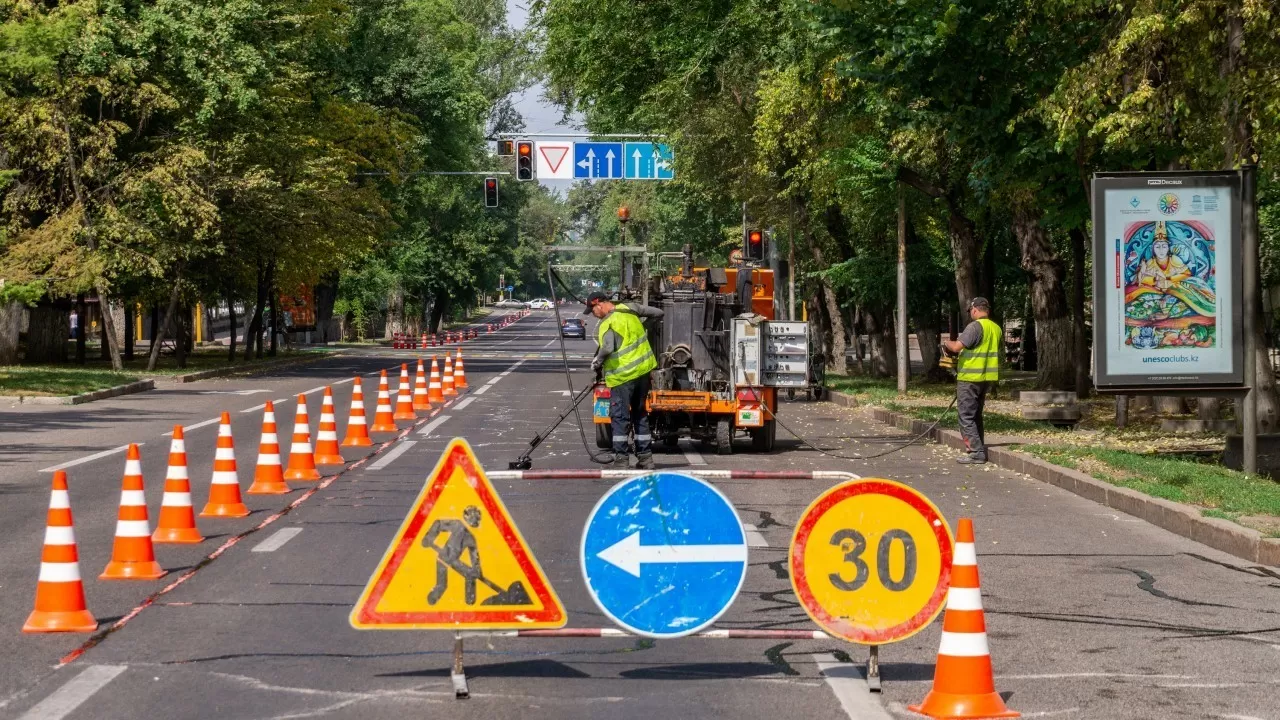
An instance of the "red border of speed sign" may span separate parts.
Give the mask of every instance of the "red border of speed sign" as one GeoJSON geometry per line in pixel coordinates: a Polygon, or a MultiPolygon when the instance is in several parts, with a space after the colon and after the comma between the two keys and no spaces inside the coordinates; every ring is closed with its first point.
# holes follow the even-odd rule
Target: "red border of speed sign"
{"type": "Polygon", "coordinates": [[[839,637],[862,644],[880,644],[905,639],[929,624],[941,610],[949,587],[953,552],[949,526],[933,504],[909,487],[894,482],[875,479],[864,479],[851,481],[831,489],[814,501],[803,515],[792,540],[789,563],[793,587],[802,606],[816,623],[839,637]],[[927,604],[915,615],[903,623],[878,631],[866,631],[844,619],[834,617],[823,609],[814,596],[804,569],[804,554],[810,534],[820,518],[835,505],[851,497],[872,493],[886,495],[902,501],[924,517],[933,531],[941,553],[941,570],[937,584],[927,604]]]}

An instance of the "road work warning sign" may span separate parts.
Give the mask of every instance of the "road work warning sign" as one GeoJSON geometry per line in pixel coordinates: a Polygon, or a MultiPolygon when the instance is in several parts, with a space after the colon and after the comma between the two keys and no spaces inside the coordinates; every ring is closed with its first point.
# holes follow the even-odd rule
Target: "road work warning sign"
{"type": "Polygon", "coordinates": [[[466,441],[456,437],[448,446],[405,519],[350,615],[350,624],[357,629],[463,629],[559,628],[567,622],[564,609],[466,441]]]}
{"type": "Polygon", "coordinates": [[[950,529],[938,509],[925,496],[905,485],[880,478],[849,481],[827,490],[810,505],[797,525],[789,554],[790,575],[797,598],[811,618],[827,632],[853,642],[872,645],[904,640],[928,625],[942,609],[950,581],[953,547],[950,529]]]}

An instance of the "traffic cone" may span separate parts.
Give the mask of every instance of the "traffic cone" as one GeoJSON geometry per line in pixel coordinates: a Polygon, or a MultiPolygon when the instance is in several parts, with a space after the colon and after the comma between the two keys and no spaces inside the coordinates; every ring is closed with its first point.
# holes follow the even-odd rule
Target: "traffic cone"
{"type": "Polygon", "coordinates": [[[54,473],[45,536],[33,610],[22,627],[24,633],[77,632],[91,632],[97,629],[98,623],[87,608],[79,566],[70,505],[66,471],[59,470],[54,473]]]}
{"type": "Polygon", "coordinates": [[[242,500],[229,413],[222,412],[217,439],[209,499],[199,516],[206,517],[244,517],[249,515],[249,510],[242,500]]]}
{"type": "Polygon", "coordinates": [[[443,404],[445,400],[442,388],[442,381],[436,356],[433,355],[429,382],[428,393],[430,402],[434,404],[443,404]]]}
{"type": "Polygon", "coordinates": [[[284,479],[273,402],[267,401],[265,405],[263,423],[258,455],[253,482],[247,492],[249,494],[284,494],[291,491],[284,479]]]}
{"type": "Polygon", "coordinates": [[[400,429],[396,425],[390,399],[390,394],[386,372],[382,370],[380,377],[378,396],[374,425],[369,429],[373,432],[396,432],[400,429]]]}
{"type": "Polygon", "coordinates": [[[299,481],[312,481],[319,480],[321,476],[316,468],[316,464],[310,440],[309,418],[307,412],[305,395],[301,394],[297,395],[297,406],[293,431],[290,456],[284,476],[286,480],[299,481]]]}
{"type": "Polygon", "coordinates": [[[449,397],[457,396],[453,373],[453,367],[451,355],[447,353],[446,355],[444,372],[442,380],[442,392],[444,396],[449,397]]]}
{"type": "Polygon", "coordinates": [[[393,418],[397,421],[415,421],[417,417],[412,400],[412,388],[410,382],[407,364],[401,364],[400,378],[397,396],[397,401],[393,418]]]}
{"type": "Polygon", "coordinates": [[[194,544],[202,542],[204,538],[196,526],[192,502],[183,428],[176,424],[173,431],[163,497],[156,529],[152,535],[152,543],[194,544]]]}
{"type": "Polygon", "coordinates": [[[426,375],[423,360],[419,357],[417,365],[417,369],[413,394],[413,407],[416,411],[427,412],[432,408],[428,394],[426,375]]]}
{"type": "Polygon", "coordinates": [[[455,388],[459,390],[464,390],[468,388],[465,373],[461,349],[459,348],[456,353],[456,357],[454,365],[454,380],[455,388]]]}
{"type": "Polygon", "coordinates": [[[315,462],[319,465],[342,465],[346,462],[341,455],[337,435],[336,420],[331,387],[326,386],[322,399],[321,415],[315,450],[315,462]]]}
{"type": "Polygon", "coordinates": [[[938,719],[1010,718],[1019,717],[1020,713],[1009,710],[995,690],[983,612],[972,520],[963,517],[959,523],[942,634],[933,687],[921,704],[908,707],[912,711],[938,719]]]}
{"type": "Polygon", "coordinates": [[[167,572],[156,562],[149,523],[138,446],[132,443],[128,446],[112,558],[98,579],[156,579],[164,576],[167,572]]]}
{"type": "Polygon", "coordinates": [[[350,412],[345,436],[341,444],[342,447],[365,447],[373,445],[369,436],[363,400],[362,382],[360,377],[356,376],[354,380],[350,412]]]}

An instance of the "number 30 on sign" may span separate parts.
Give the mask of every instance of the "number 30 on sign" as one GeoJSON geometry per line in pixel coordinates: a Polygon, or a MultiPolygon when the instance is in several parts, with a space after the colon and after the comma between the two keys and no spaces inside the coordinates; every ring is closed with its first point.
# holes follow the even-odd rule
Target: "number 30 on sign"
{"type": "Polygon", "coordinates": [[[874,645],[906,639],[928,625],[942,609],[950,579],[953,543],[950,528],[935,505],[913,488],[888,480],[864,479],[845,483],[827,490],[809,506],[797,526],[789,551],[790,574],[796,595],[811,618],[827,632],[855,643],[874,645]]]}

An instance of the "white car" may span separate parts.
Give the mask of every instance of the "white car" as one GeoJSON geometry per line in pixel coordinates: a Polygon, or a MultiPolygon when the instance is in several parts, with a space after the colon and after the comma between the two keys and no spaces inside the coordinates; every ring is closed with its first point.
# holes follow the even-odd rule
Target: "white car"
{"type": "Polygon", "coordinates": [[[549,310],[554,308],[554,306],[548,299],[536,299],[529,303],[529,309],[549,310]]]}

